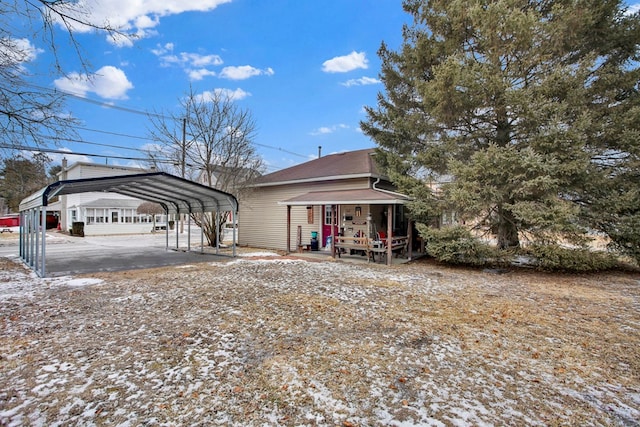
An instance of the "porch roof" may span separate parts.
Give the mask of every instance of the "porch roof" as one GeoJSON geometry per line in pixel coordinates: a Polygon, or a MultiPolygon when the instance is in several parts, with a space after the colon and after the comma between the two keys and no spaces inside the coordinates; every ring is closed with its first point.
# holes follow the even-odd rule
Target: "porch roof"
{"type": "Polygon", "coordinates": [[[366,189],[340,190],[336,191],[321,191],[309,192],[277,203],[281,205],[299,206],[306,205],[361,204],[378,204],[382,205],[395,204],[404,204],[412,199],[408,196],[396,193],[368,188],[366,189]]]}

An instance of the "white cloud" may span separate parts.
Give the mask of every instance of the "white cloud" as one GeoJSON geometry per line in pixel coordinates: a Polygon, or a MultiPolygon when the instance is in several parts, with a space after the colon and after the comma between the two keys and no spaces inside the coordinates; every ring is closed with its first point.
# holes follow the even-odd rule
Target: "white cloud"
{"type": "Polygon", "coordinates": [[[200,94],[196,95],[196,100],[202,102],[211,102],[215,99],[221,97],[236,101],[237,100],[241,100],[251,95],[251,93],[245,91],[239,88],[234,90],[223,88],[218,88],[213,91],[205,91],[200,94]]]}
{"type": "MultiPolygon", "coordinates": [[[[101,0],[77,0],[69,3],[66,9],[60,8],[70,16],[81,21],[87,21],[98,26],[108,25],[123,32],[134,35],[140,39],[155,34],[154,28],[160,23],[160,19],[167,16],[180,14],[186,12],[203,12],[210,11],[222,4],[230,2],[233,0],[111,0],[107,1],[101,0]]],[[[130,46],[134,41],[121,37],[109,38],[113,44],[120,46],[130,46]]],[[[85,32],[94,31],[92,27],[67,21],[74,25],[72,30],[78,32],[85,32]]]]}
{"type": "Polygon", "coordinates": [[[158,44],[156,48],[157,49],[151,49],[151,52],[157,56],[162,56],[174,50],[174,44],[172,43],[167,43],[163,45],[158,44]]]}
{"type": "Polygon", "coordinates": [[[223,62],[219,55],[203,55],[195,53],[180,52],[180,61],[194,67],[199,67],[214,66],[221,65],[223,62]]]}
{"type": "Polygon", "coordinates": [[[345,124],[339,124],[328,127],[321,127],[311,132],[310,131],[310,135],[315,136],[330,134],[331,134],[341,129],[349,129],[349,126],[345,124]]]}
{"type": "Polygon", "coordinates": [[[213,54],[205,55],[197,53],[187,52],[174,53],[174,43],[168,43],[164,45],[159,45],[150,51],[161,60],[161,66],[167,67],[174,66],[181,67],[187,74],[192,81],[197,81],[201,80],[205,77],[211,76],[215,76],[216,72],[207,67],[216,66],[223,64],[222,58],[218,55],[213,54]]]}
{"type": "Polygon", "coordinates": [[[27,38],[15,39],[7,38],[0,41],[0,55],[2,59],[0,63],[1,66],[14,66],[35,60],[38,54],[43,52],[43,50],[37,48],[31,44],[30,40],[26,39],[27,38]]]}
{"type": "Polygon", "coordinates": [[[111,66],[104,66],[91,75],[76,73],[72,73],[67,76],[54,80],[55,86],[61,90],[82,96],[86,96],[87,93],[92,92],[105,99],[127,99],[127,91],[133,88],[133,84],[128,79],[125,73],[121,69],[111,66]]]}
{"type": "Polygon", "coordinates": [[[79,162],[88,162],[90,163],[94,161],[89,157],[82,155],[72,154],[72,150],[66,147],[61,147],[60,151],[68,152],[70,154],[56,153],[47,153],[47,155],[51,160],[53,164],[61,164],[63,158],[66,158],[69,165],[79,162]]]}
{"type": "Polygon", "coordinates": [[[636,3],[636,4],[629,5],[627,11],[627,15],[631,15],[640,12],[640,3],[636,3]]]}
{"type": "Polygon", "coordinates": [[[353,51],[348,55],[335,57],[324,62],[322,69],[324,72],[333,73],[342,73],[352,71],[356,69],[368,69],[368,61],[364,52],[359,52],[353,51]]]}
{"type": "Polygon", "coordinates": [[[186,70],[190,80],[193,81],[199,81],[203,79],[205,77],[211,76],[215,76],[216,72],[203,68],[195,70],[186,70]]]}
{"type": "Polygon", "coordinates": [[[247,65],[242,66],[232,66],[224,67],[220,73],[219,77],[234,80],[242,80],[247,79],[254,76],[264,75],[268,75],[270,76],[274,74],[273,68],[268,68],[263,70],[247,65]]]}
{"type": "Polygon", "coordinates": [[[377,79],[365,76],[358,79],[351,79],[345,82],[341,83],[344,86],[348,87],[355,86],[368,85],[377,84],[381,83],[381,81],[377,79]]]}
{"type": "Polygon", "coordinates": [[[176,54],[173,53],[174,46],[171,42],[163,46],[160,46],[150,51],[159,57],[163,66],[177,65],[186,68],[200,68],[210,66],[215,66],[223,64],[222,58],[218,55],[213,54],[205,55],[197,53],[183,52],[176,54]]]}

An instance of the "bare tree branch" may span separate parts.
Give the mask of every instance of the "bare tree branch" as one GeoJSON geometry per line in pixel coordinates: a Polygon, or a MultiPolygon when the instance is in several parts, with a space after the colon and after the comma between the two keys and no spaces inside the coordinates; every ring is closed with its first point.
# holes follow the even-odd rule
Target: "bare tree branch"
{"type": "MultiPolygon", "coordinates": [[[[221,93],[213,91],[210,98],[195,94],[191,88],[189,92],[180,102],[180,110],[178,114],[150,115],[152,137],[160,141],[162,156],[177,159],[175,170],[184,171],[184,176],[228,193],[237,194],[245,188],[248,182],[260,175],[264,168],[262,159],[257,153],[253,141],[256,134],[256,125],[251,113],[238,107],[231,98],[221,93]]],[[[219,212],[217,220],[218,227],[216,230],[216,217],[211,215],[197,215],[193,217],[197,224],[202,227],[210,245],[215,245],[217,237],[230,217],[228,212],[219,212]]]]}
{"type": "Polygon", "coordinates": [[[46,50],[53,54],[52,75],[63,75],[64,71],[59,57],[59,47],[61,43],[56,36],[56,27],[61,26],[85,73],[89,75],[90,66],[75,35],[75,29],[79,24],[111,36],[129,37],[107,23],[97,24],[91,21],[90,12],[81,10],[80,3],[69,0],[8,0],[0,3],[0,131],[3,145],[13,147],[28,145],[41,147],[62,138],[72,138],[76,136],[72,128],[76,121],[71,115],[65,112],[65,93],[32,85],[29,81],[31,77],[27,68],[28,63],[33,60],[42,49],[35,46],[38,41],[44,43],[46,50]]]}

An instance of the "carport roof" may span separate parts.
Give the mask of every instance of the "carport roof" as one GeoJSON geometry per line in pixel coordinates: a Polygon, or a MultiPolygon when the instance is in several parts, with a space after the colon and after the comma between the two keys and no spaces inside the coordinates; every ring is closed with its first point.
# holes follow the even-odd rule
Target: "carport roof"
{"type": "Polygon", "coordinates": [[[59,181],[51,184],[26,198],[20,204],[20,211],[48,205],[49,200],[55,196],[89,192],[108,192],[121,194],[161,204],[168,213],[196,213],[216,211],[227,211],[238,212],[238,202],[234,195],[163,172],[148,173],[59,181]]]}

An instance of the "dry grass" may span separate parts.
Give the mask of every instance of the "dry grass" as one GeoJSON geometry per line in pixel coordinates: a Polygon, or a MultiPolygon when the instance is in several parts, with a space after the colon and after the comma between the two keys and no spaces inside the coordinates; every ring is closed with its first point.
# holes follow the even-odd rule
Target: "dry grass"
{"type": "MultiPolygon", "coordinates": [[[[78,288],[43,286],[33,297],[6,299],[0,306],[0,418],[0,423],[131,425],[225,424],[230,425],[475,425],[479,424],[536,425],[637,425],[640,412],[640,276],[620,273],[584,276],[552,275],[516,271],[501,275],[472,270],[450,269],[423,262],[390,268],[373,265],[354,266],[336,262],[314,263],[281,259],[248,261],[93,275],[105,281],[100,285],[78,288]]],[[[19,267],[5,260],[0,268],[11,270],[19,267]]]]}

